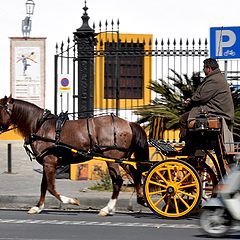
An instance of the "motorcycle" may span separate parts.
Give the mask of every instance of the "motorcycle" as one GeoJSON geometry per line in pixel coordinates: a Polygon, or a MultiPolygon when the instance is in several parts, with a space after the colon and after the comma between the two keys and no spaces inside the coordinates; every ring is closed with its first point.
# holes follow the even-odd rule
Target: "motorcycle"
{"type": "Polygon", "coordinates": [[[215,191],[215,196],[208,200],[205,205],[202,209],[200,216],[200,226],[204,233],[212,237],[224,237],[229,231],[234,224],[240,224],[240,167],[239,165],[230,170],[230,174],[225,176],[221,182],[217,186],[215,191]]]}

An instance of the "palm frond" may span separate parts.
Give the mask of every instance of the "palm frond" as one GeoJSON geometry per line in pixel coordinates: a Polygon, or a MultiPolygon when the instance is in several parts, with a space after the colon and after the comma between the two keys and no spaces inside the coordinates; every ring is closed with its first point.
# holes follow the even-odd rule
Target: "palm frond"
{"type": "MultiPolygon", "coordinates": [[[[190,78],[187,74],[181,75],[171,68],[170,70],[173,76],[168,76],[166,80],[160,79],[157,81],[151,81],[149,86],[147,88],[151,90],[156,93],[156,98],[152,100],[151,104],[138,108],[134,113],[140,116],[139,122],[143,123],[148,121],[151,125],[152,117],[154,114],[165,118],[165,128],[170,130],[179,128],[179,119],[180,115],[189,110],[188,107],[182,104],[183,100],[191,97],[196,90],[202,79],[199,72],[194,72],[190,78]]],[[[240,90],[233,87],[231,89],[235,109],[234,128],[234,141],[240,141],[240,90]]]]}

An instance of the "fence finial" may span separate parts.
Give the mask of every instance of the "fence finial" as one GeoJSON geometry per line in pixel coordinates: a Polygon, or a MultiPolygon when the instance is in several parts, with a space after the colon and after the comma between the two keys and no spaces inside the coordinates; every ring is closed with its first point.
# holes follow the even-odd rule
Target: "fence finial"
{"type": "Polygon", "coordinates": [[[89,32],[94,32],[94,30],[90,27],[88,22],[90,18],[91,17],[89,17],[87,12],[88,8],[86,4],[86,0],[85,1],[85,6],[83,8],[84,12],[82,16],[82,18],[81,16],[83,22],[81,27],[77,29],[77,32],[81,32],[82,31],[87,32],[91,31],[89,32]]]}

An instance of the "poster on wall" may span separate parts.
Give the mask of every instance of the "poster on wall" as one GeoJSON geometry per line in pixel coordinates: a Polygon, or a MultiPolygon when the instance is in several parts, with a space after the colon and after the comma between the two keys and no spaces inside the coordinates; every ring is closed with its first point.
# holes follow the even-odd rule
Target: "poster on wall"
{"type": "Polygon", "coordinates": [[[45,102],[45,38],[10,38],[11,43],[10,44],[11,57],[10,61],[11,69],[11,80],[10,78],[11,88],[10,86],[12,96],[15,98],[31,102],[37,105],[42,108],[44,108],[45,102]]]}

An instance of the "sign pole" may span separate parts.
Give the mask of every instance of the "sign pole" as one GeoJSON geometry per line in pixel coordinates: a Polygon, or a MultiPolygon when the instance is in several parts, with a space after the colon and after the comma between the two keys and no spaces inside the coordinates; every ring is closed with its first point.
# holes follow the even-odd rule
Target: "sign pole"
{"type": "Polygon", "coordinates": [[[226,79],[227,79],[227,75],[228,71],[227,66],[227,60],[224,60],[224,74],[226,79]]]}

